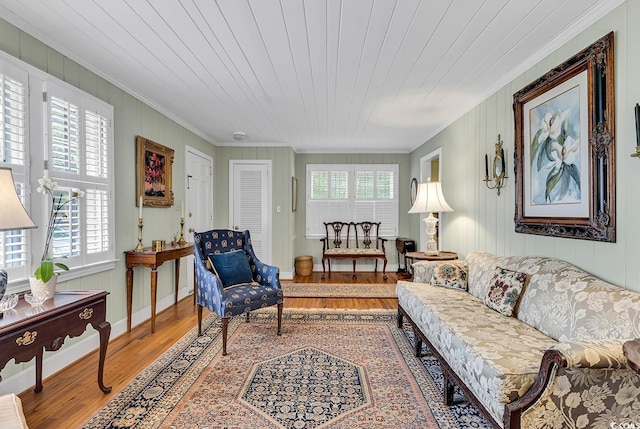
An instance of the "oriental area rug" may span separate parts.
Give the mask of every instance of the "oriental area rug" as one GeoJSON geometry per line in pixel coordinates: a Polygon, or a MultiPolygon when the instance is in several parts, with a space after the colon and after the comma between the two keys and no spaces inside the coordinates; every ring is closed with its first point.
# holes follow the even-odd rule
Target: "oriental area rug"
{"type": "Polygon", "coordinates": [[[396,311],[348,310],[284,309],[282,336],[276,336],[276,314],[274,308],[252,313],[250,323],[245,323],[243,317],[235,317],[229,324],[228,356],[222,356],[219,320],[208,316],[202,337],[194,329],[145,370],[88,421],[83,428],[333,428],[482,428],[487,427],[475,408],[456,393],[456,405],[447,408],[442,402],[442,375],[432,355],[418,359],[413,356],[411,330],[396,328],[396,311]]]}
{"type": "Polygon", "coordinates": [[[281,282],[284,296],[290,298],[396,298],[396,284],[377,284],[355,283],[303,283],[281,282]]]}

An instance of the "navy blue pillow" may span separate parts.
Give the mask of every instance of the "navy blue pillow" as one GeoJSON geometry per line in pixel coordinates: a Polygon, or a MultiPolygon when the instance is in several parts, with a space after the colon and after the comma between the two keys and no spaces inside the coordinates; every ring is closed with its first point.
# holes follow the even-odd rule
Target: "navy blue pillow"
{"type": "Polygon", "coordinates": [[[242,249],[235,251],[210,255],[209,259],[216,273],[222,282],[224,288],[240,284],[252,283],[253,277],[246,255],[242,249]]]}

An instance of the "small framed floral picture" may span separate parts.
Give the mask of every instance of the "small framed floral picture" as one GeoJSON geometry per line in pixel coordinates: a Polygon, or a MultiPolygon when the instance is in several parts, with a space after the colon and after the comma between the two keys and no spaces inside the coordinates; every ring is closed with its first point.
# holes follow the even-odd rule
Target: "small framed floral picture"
{"type": "Polygon", "coordinates": [[[521,90],[514,94],[515,131],[516,203],[515,231],[521,233],[611,242],[615,242],[615,178],[613,32],[602,38],[521,90]]]}
{"type": "Polygon", "coordinates": [[[153,207],[172,207],[174,202],[174,197],[172,189],[172,165],[174,157],[174,150],[140,136],[136,136],[136,145],[137,193],[136,203],[139,205],[141,200],[144,206],[153,207]]]}

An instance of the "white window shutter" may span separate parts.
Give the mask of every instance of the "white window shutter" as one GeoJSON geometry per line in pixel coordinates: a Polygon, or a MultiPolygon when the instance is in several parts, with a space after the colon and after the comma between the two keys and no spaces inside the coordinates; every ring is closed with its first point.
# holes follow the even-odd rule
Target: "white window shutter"
{"type": "MultiPolygon", "coordinates": [[[[2,106],[2,114],[0,118],[0,165],[11,168],[17,193],[24,205],[27,201],[26,196],[26,185],[28,181],[26,165],[27,158],[28,104],[28,75],[25,71],[0,63],[0,102],[2,106]]],[[[22,278],[26,277],[31,273],[28,265],[28,233],[25,229],[0,232],[0,267],[7,271],[9,279],[22,278]]]]}
{"type": "Polygon", "coordinates": [[[100,100],[62,83],[47,81],[46,86],[48,145],[48,176],[59,184],[60,189],[68,192],[76,187],[85,193],[83,198],[74,200],[74,211],[70,221],[61,223],[64,227],[53,241],[53,256],[68,258],[64,261],[72,266],[79,266],[107,261],[114,258],[113,196],[110,190],[113,179],[113,131],[112,126],[113,108],[100,100]]]}
{"type": "Polygon", "coordinates": [[[391,237],[397,236],[398,226],[398,195],[397,186],[398,166],[381,164],[377,165],[343,164],[334,165],[316,164],[308,164],[307,169],[306,236],[310,238],[323,237],[325,233],[324,222],[338,221],[351,222],[359,222],[363,221],[382,222],[381,226],[380,235],[391,237]],[[322,185],[328,187],[326,193],[322,185]],[[325,184],[324,177],[329,177],[325,184]],[[318,198],[321,194],[325,198],[318,198]]]}

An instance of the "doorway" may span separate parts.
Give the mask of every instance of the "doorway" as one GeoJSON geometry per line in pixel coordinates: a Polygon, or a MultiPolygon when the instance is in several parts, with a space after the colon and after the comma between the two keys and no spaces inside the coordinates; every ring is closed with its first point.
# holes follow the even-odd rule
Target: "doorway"
{"type": "MultiPolygon", "coordinates": [[[[205,231],[213,229],[213,159],[209,156],[191,147],[186,146],[185,151],[185,223],[184,228],[186,241],[193,241],[193,233],[205,231]]],[[[187,283],[190,294],[192,290],[190,285],[193,285],[194,275],[193,268],[194,256],[192,255],[187,258],[187,283]]]]}

